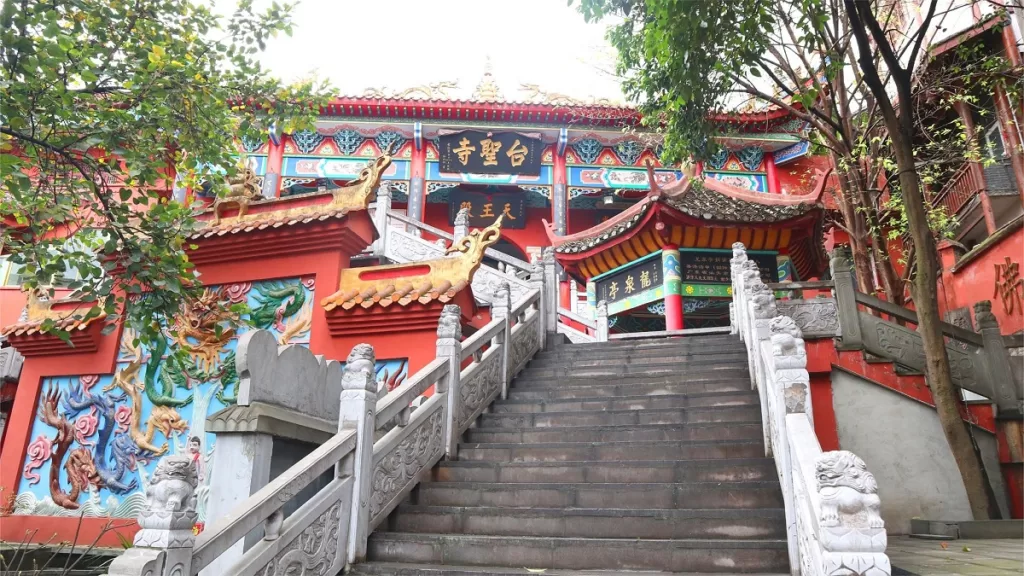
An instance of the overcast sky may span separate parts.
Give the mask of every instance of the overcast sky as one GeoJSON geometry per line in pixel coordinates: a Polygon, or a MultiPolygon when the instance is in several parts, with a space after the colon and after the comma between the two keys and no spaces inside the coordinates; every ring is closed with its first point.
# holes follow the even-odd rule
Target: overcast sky
{"type": "MultiPolygon", "coordinates": [[[[441,81],[459,81],[459,94],[469,96],[482,76],[489,55],[493,71],[506,99],[518,99],[520,83],[538,84],[543,90],[579,98],[596,97],[623,100],[617,83],[606,71],[613,69],[614,53],[604,38],[605,25],[589,24],[563,0],[301,0],[294,13],[294,36],[272,39],[261,60],[274,74],[286,81],[306,76],[312,71],[329,80],[339,94],[358,94],[368,87],[406,88],[441,81]]],[[[219,7],[232,6],[234,0],[215,0],[219,7]]]]}

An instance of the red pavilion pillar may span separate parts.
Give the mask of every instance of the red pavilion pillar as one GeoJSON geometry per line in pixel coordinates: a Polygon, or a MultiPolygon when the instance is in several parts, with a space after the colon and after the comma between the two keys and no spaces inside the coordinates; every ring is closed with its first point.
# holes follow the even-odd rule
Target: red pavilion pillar
{"type": "Polygon", "coordinates": [[[780,189],[779,182],[773,153],[769,150],[764,157],[766,171],[767,189],[768,192],[774,194],[780,194],[780,189]]]}
{"type": "Polygon", "coordinates": [[[567,235],[568,215],[567,178],[565,153],[567,148],[567,129],[562,128],[553,154],[552,178],[552,197],[551,201],[552,213],[552,220],[555,226],[555,230],[558,235],[567,235]]]}
{"type": "Polygon", "coordinates": [[[263,197],[272,198],[279,197],[281,193],[284,144],[283,146],[283,136],[276,132],[276,127],[271,127],[269,136],[266,172],[264,178],[262,190],[263,197]]]}
{"type": "MultiPolygon", "coordinates": [[[[422,123],[416,122],[414,126],[414,145],[412,151],[410,165],[410,183],[407,207],[407,215],[414,220],[423,222],[425,218],[426,189],[425,184],[426,158],[426,142],[424,141],[422,123]]],[[[418,230],[412,229],[409,231],[418,235],[418,230]]]]}
{"type": "Polygon", "coordinates": [[[682,288],[679,246],[672,244],[665,244],[662,249],[663,278],[666,330],[683,330],[682,288]]]}

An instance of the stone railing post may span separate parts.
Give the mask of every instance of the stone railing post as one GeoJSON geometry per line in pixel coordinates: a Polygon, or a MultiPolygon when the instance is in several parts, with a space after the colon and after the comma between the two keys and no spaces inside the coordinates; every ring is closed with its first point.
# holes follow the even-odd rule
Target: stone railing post
{"type": "Polygon", "coordinates": [[[183,574],[190,574],[195,536],[192,531],[197,519],[195,490],[198,484],[197,471],[191,458],[185,455],[171,455],[161,459],[146,489],[146,507],[140,514],[138,520],[141,529],[134,537],[133,546],[112,561],[108,569],[108,576],[167,576],[183,574]]]}
{"type": "Polygon", "coordinates": [[[569,306],[569,310],[574,313],[578,313],[578,285],[575,279],[569,279],[569,285],[570,289],[569,291],[570,297],[569,306]]]}
{"type": "Polygon", "coordinates": [[[996,317],[991,311],[991,301],[985,300],[974,304],[975,319],[983,340],[985,360],[989,377],[993,387],[994,401],[998,407],[997,415],[999,419],[1021,420],[1024,415],[1024,397],[1014,377],[1009,353],[1004,343],[996,317]]]}
{"type": "Polygon", "coordinates": [[[753,341],[753,324],[750,311],[751,292],[755,282],[760,282],[760,272],[755,261],[745,259],[738,286],[740,297],[738,304],[741,309],[740,314],[740,335],[748,352],[748,366],[752,380],[756,378],[756,373],[754,369],[754,354],[758,352],[755,348],[757,343],[753,341]]]}
{"type": "Polygon", "coordinates": [[[447,459],[456,459],[457,455],[459,403],[461,398],[460,389],[461,355],[462,347],[461,308],[457,305],[447,304],[442,310],[439,321],[436,346],[437,358],[447,358],[449,365],[449,371],[447,376],[438,382],[438,393],[447,393],[445,413],[444,438],[445,454],[447,459]]]}
{"type": "Polygon", "coordinates": [[[349,564],[365,560],[369,532],[370,502],[372,487],[373,444],[376,425],[376,395],[375,355],[372,346],[365,344],[357,344],[348,356],[342,375],[342,391],[340,397],[339,430],[355,430],[357,434],[356,448],[350,471],[336,470],[337,477],[349,472],[354,480],[347,555],[349,564]]]}
{"type": "Polygon", "coordinates": [[[880,499],[877,493],[877,483],[861,458],[848,451],[831,451],[820,454],[814,463],[819,506],[819,541],[822,552],[823,573],[827,575],[838,574],[850,574],[862,576],[888,576],[891,572],[891,563],[885,552],[887,547],[887,533],[880,515],[880,499]]]}
{"type": "Polygon", "coordinates": [[[539,332],[540,349],[544,351],[546,343],[546,333],[545,324],[546,312],[544,266],[539,258],[535,258],[532,264],[530,279],[530,283],[531,289],[539,290],[538,308],[539,316],[537,324],[537,328],[539,332]]]}
{"type": "Polygon", "coordinates": [[[732,245],[733,257],[730,262],[733,301],[730,304],[730,322],[731,334],[738,334],[743,338],[741,327],[741,317],[743,313],[744,307],[736,305],[742,300],[742,286],[740,280],[743,271],[744,265],[747,259],[745,246],[741,242],[737,242],[732,245]]]}
{"type": "Polygon", "coordinates": [[[457,214],[454,221],[453,237],[453,241],[457,242],[461,239],[469,234],[469,215],[470,213],[468,208],[461,208],[457,214]]]}
{"type": "Polygon", "coordinates": [[[506,400],[510,378],[509,371],[509,349],[511,341],[511,324],[509,316],[511,307],[510,296],[510,286],[508,282],[500,282],[491,303],[491,319],[503,319],[503,328],[495,338],[494,344],[500,347],[502,383],[501,392],[501,398],[506,400]]]}
{"type": "Polygon", "coordinates": [[[544,330],[549,333],[555,333],[557,329],[557,315],[559,293],[555,259],[553,247],[545,247],[542,252],[542,260],[544,268],[544,290],[543,294],[545,301],[544,330]]]}
{"type": "Polygon", "coordinates": [[[383,257],[386,252],[387,233],[388,221],[388,213],[391,209],[391,194],[390,183],[386,182],[382,182],[378,189],[376,199],[376,206],[374,214],[374,223],[379,235],[378,239],[375,243],[374,248],[374,254],[379,257],[383,257]]]}
{"type": "Polygon", "coordinates": [[[596,320],[597,324],[596,331],[596,338],[598,342],[607,342],[609,334],[609,326],[607,304],[605,300],[598,301],[596,312],[596,320]]]}
{"type": "Polygon", "coordinates": [[[839,247],[833,251],[830,261],[830,268],[834,283],[834,288],[839,318],[840,332],[840,349],[848,350],[863,349],[860,321],[856,299],[856,283],[853,274],[853,264],[849,248],[839,247]]]}
{"type": "Polygon", "coordinates": [[[769,380],[767,371],[771,368],[765,365],[762,349],[762,344],[771,338],[770,322],[776,317],[778,311],[774,294],[758,277],[750,288],[748,293],[749,299],[746,315],[750,318],[751,328],[748,334],[753,352],[750,356],[753,386],[759,391],[763,428],[766,456],[772,457],[773,448],[767,424],[769,420],[767,396],[771,392],[768,384],[769,380]]]}
{"type": "Polygon", "coordinates": [[[805,413],[810,423],[810,408],[809,375],[806,369],[807,359],[805,345],[800,331],[791,317],[777,316],[769,322],[772,347],[772,372],[766,392],[774,396],[777,413],[770,415],[771,423],[773,452],[780,472],[787,528],[789,554],[791,566],[799,566],[798,538],[792,461],[786,427],[786,414],[805,413]]]}

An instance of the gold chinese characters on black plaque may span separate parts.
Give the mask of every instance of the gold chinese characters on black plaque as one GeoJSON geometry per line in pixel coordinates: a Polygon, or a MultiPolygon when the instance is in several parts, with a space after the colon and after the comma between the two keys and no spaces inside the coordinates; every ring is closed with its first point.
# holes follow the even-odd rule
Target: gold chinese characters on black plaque
{"type": "Polygon", "coordinates": [[[461,209],[467,209],[469,217],[468,225],[472,227],[485,227],[491,225],[500,216],[504,216],[502,223],[502,229],[521,229],[526,227],[526,211],[525,200],[522,193],[496,193],[490,194],[463,190],[459,188],[451,191],[449,198],[449,224],[454,225],[456,216],[461,209]]]}
{"type": "Polygon", "coordinates": [[[541,166],[541,157],[543,150],[543,142],[538,138],[534,138],[511,132],[462,131],[458,133],[439,136],[439,167],[441,172],[455,173],[539,175],[541,166]]]}

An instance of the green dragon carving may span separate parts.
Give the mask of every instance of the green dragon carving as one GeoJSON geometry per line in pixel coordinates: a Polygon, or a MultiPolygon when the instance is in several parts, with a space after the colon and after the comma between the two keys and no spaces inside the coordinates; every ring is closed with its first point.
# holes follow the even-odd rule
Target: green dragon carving
{"type": "Polygon", "coordinates": [[[259,306],[253,308],[249,317],[249,324],[259,329],[268,329],[275,326],[281,332],[284,328],[282,324],[283,320],[297,314],[303,307],[306,297],[303,285],[299,281],[292,284],[286,284],[282,282],[269,282],[264,286],[256,286],[257,295],[252,296],[259,306]]]}
{"type": "Polygon", "coordinates": [[[239,378],[238,377],[235,364],[236,353],[232,349],[224,358],[221,364],[220,381],[222,383],[215,396],[218,400],[226,405],[231,405],[237,402],[239,378]],[[231,395],[224,394],[230,387],[231,395]]]}
{"type": "Polygon", "coordinates": [[[146,367],[145,376],[145,392],[147,397],[153,405],[179,408],[191,404],[193,400],[193,393],[184,398],[174,398],[175,387],[187,387],[187,378],[192,375],[187,373],[173,358],[169,358],[165,368],[161,372],[158,386],[156,374],[160,366],[163,362],[162,358],[167,348],[167,340],[160,337],[146,367]]]}

